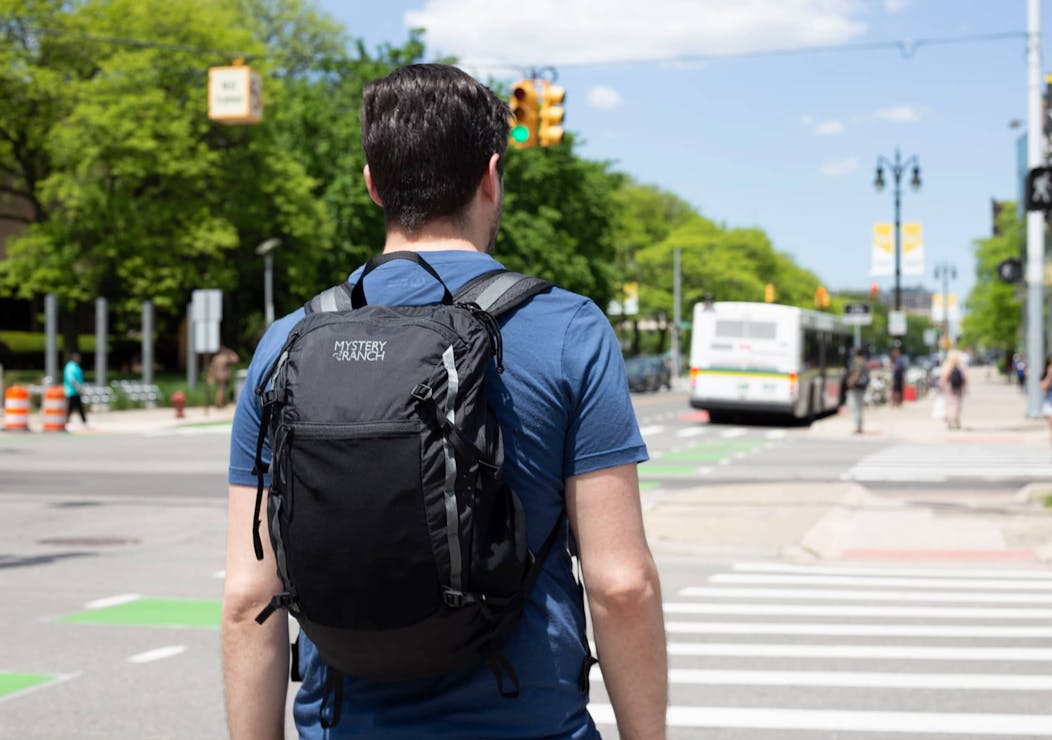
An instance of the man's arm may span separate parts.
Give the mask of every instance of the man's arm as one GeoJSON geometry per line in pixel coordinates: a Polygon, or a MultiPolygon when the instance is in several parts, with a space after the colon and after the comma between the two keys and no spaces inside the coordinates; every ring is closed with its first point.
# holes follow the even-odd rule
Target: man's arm
{"type": "Polygon", "coordinates": [[[628,464],[571,477],[566,482],[567,510],[578,545],[591,618],[605,686],[612,703],[621,740],[662,740],[665,736],[666,709],[668,697],[666,643],[658,572],[646,541],[642,520],[636,464],[628,464]]]}
{"type": "Polygon", "coordinates": [[[289,664],[288,622],[284,609],[275,613],[262,625],[255,623],[256,615],[282,587],[276,571],[275,560],[267,530],[265,498],[261,534],[264,550],[264,560],[256,561],[250,529],[255,501],[255,488],[231,484],[229,492],[229,509],[226,564],[221,633],[225,698],[228,725],[232,740],[271,740],[284,738],[285,714],[289,664]]]}

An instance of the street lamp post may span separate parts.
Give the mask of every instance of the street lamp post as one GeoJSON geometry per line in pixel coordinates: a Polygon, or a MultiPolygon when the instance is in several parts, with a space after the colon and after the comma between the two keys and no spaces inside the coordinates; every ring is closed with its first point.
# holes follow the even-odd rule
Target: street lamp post
{"type": "Polygon", "coordinates": [[[270,238],[258,245],[255,251],[257,255],[264,256],[264,290],[265,312],[265,324],[268,328],[274,321],[273,282],[273,251],[282,243],[276,238],[270,238]]]}
{"type": "Polygon", "coordinates": [[[942,278],[943,314],[943,337],[950,337],[949,293],[949,282],[951,279],[955,280],[957,276],[956,267],[947,261],[943,261],[938,264],[935,269],[935,275],[936,279],[942,278]]]}
{"type": "Polygon", "coordinates": [[[904,161],[900,158],[900,151],[896,148],[893,163],[882,155],[878,156],[874,186],[879,192],[884,186],[884,168],[887,167],[894,177],[894,215],[895,261],[895,292],[894,307],[896,311],[901,310],[901,180],[903,174],[908,168],[912,167],[911,187],[917,191],[921,186],[919,161],[915,154],[904,161]]]}

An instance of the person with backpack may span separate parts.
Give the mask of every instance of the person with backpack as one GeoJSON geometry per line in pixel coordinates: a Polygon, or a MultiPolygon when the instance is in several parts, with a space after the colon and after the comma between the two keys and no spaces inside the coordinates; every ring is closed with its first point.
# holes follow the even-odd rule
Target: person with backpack
{"type": "Polygon", "coordinates": [[[847,387],[850,395],[855,427],[854,434],[863,434],[863,414],[865,393],[869,383],[870,375],[867,361],[863,351],[860,347],[856,347],[853,351],[847,377],[847,387]]]}
{"type": "Polygon", "coordinates": [[[967,375],[963,355],[959,350],[954,349],[949,352],[940,373],[940,388],[945,398],[945,418],[948,429],[961,429],[960,421],[962,402],[967,383],[967,375]]]}
{"type": "Polygon", "coordinates": [[[644,535],[636,466],[648,457],[633,410],[618,342],[602,310],[585,297],[507,271],[492,257],[500,221],[510,110],[491,91],[452,65],[422,64],[402,68],[365,86],[361,115],[365,186],[384,214],[387,230],[383,253],[269,328],[255,351],[235,414],[231,440],[228,542],[222,620],[225,701],[231,738],[282,738],[290,663],[288,613],[301,627],[291,655],[291,672],[302,677],[292,713],[302,738],[599,738],[588,704],[589,672],[596,658],[621,738],[665,738],[667,658],[658,572],[644,535]],[[594,658],[586,635],[585,599],[571,556],[576,553],[594,634],[594,658]]]}

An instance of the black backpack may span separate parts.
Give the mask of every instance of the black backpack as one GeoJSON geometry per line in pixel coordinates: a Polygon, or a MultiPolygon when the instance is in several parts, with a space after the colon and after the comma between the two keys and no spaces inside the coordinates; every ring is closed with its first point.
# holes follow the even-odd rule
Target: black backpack
{"type": "Polygon", "coordinates": [[[954,366],[949,376],[949,384],[952,389],[957,390],[963,387],[964,383],[964,379],[963,374],[959,366],[954,366]]]}
{"type": "Polygon", "coordinates": [[[487,659],[502,695],[517,696],[519,680],[498,647],[516,623],[543,561],[566,523],[564,510],[536,557],[528,551],[522,504],[504,481],[501,433],[487,396],[486,371],[492,361],[502,373],[502,339],[497,317],[552,286],[543,280],[500,270],[473,279],[453,296],[429,264],[413,252],[397,252],[370,259],[354,287],[343,283],[312,298],[257,390],[264,407],[256,458],[258,485],[253,531],[257,559],[264,557],[259,532],[263,481],[262,444],[268,432],[272,451],[271,484],[268,502],[269,532],[283,589],[256,618],[261,623],[278,608],[287,608],[316,646],[328,670],[322,720],[327,727],[338,721],[344,675],[374,680],[405,680],[440,675],[487,659]],[[370,271],[394,258],[412,260],[443,285],[442,303],[422,306],[367,306],[363,284],[370,271]],[[331,721],[325,718],[324,705],[331,699],[331,721]]]}

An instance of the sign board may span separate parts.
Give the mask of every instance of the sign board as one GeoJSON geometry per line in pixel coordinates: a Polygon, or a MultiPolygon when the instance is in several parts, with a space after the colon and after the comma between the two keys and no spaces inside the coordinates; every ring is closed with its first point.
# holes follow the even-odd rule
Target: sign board
{"type": "Polygon", "coordinates": [[[220,322],[222,318],[222,291],[218,289],[197,289],[192,291],[191,314],[191,320],[195,322],[220,322]]]}
{"type": "Polygon", "coordinates": [[[219,339],[222,316],[222,291],[217,289],[197,289],[192,292],[192,298],[190,310],[190,320],[194,353],[213,353],[219,351],[220,344],[219,339]]]}
{"type": "Polygon", "coordinates": [[[218,352],[220,348],[220,324],[217,322],[192,322],[193,334],[193,350],[197,353],[210,354],[218,352]]]}
{"type": "Polygon", "coordinates": [[[894,275],[894,225],[889,223],[878,223],[873,225],[872,250],[872,259],[871,276],[877,277],[894,275]]]}
{"type": "Polygon", "coordinates": [[[889,311],[888,316],[888,333],[893,336],[904,336],[907,332],[907,324],[906,313],[903,311],[889,311]]]}
{"type": "Polygon", "coordinates": [[[902,250],[901,259],[901,271],[903,275],[914,276],[924,274],[924,250],[922,224],[913,222],[901,224],[901,246],[902,250]]]}
{"type": "Polygon", "coordinates": [[[228,67],[214,67],[209,69],[209,85],[208,90],[209,118],[225,124],[258,123],[262,121],[263,108],[261,76],[249,67],[239,65],[228,67]]]}
{"type": "Polygon", "coordinates": [[[872,324],[872,318],[871,307],[869,303],[859,302],[845,304],[844,309],[843,322],[848,325],[867,326],[872,324]]]}
{"type": "Polygon", "coordinates": [[[932,328],[926,328],[923,332],[923,341],[926,346],[934,347],[937,342],[937,331],[932,328]]]}
{"type": "Polygon", "coordinates": [[[1025,185],[1025,205],[1027,211],[1047,211],[1052,210],[1052,167],[1037,167],[1029,170],[1025,185]]]}

